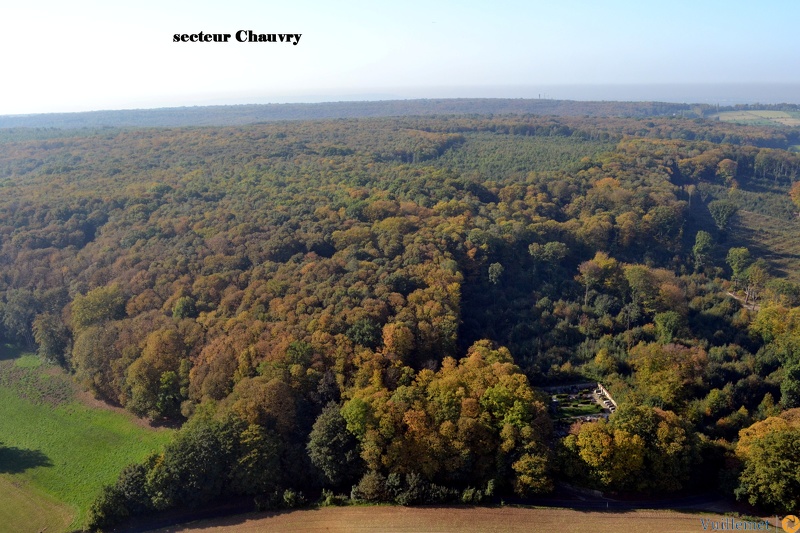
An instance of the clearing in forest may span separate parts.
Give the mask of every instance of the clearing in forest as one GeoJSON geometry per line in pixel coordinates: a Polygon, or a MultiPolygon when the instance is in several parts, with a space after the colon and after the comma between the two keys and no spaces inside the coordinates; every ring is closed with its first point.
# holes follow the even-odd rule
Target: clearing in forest
{"type": "Polygon", "coordinates": [[[169,439],[172,431],[145,427],[129,414],[110,409],[89,406],[76,392],[74,385],[61,369],[42,363],[38,357],[30,354],[18,356],[7,349],[0,356],[0,503],[0,528],[11,531],[40,531],[45,529],[50,533],[79,528],[85,519],[87,510],[103,485],[112,483],[125,465],[142,460],[149,454],[161,448],[169,439]]]}
{"type": "Polygon", "coordinates": [[[788,126],[800,126],[800,113],[792,112],[765,110],[744,110],[738,111],[721,112],[712,116],[724,122],[730,122],[751,125],[764,125],[773,126],[777,125],[788,126]]]}

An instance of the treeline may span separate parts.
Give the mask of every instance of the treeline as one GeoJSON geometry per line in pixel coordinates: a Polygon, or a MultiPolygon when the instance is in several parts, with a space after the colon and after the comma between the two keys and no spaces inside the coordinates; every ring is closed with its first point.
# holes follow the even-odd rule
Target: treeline
{"type": "Polygon", "coordinates": [[[480,500],[494,495],[546,493],[558,478],[611,491],[663,492],[724,482],[727,489],[764,506],[790,505],[798,493],[790,485],[767,498],[757,465],[767,457],[794,460],[782,443],[793,434],[791,409],[800,406],[800,363],[794,318],[800,297],[797,284],[770,277],[771,267],[753,251],[726,245],[740,207],[733,191],[762,190],[764,182],[787,195],[800,158],[779,148],[791,140],[788,132],[678,119],[483,117],[478,116],[297,122],[220,128],[110,130],[72,137],[5,142],[0,153],[0,276],[2,336],[64,366],[97,397],[153,419],[186,422],[173,444],[141,465],[133,465],[97,500],[96,525],[155,509],[200,505],[224,496],[251,495],[265,508],[298,503],[325,490],[326,498],[407,503],[480,500]],[[566,422],[532,386],[600,379],[623,405],[607,422],[566,422]],[[743,308],[728,292],[761,306],[759,313],[743,308]],[[742,430],[756,435],[743,447],[742,430]]]}
{"type": "Polygon", "coordinates": [[[82,112],[0,116],[0,128],[61,128],[222,126],[241,125],[270,121],[444,115],[523,114],[565,116],[622,116],[633,117],[666,116],[690,111],[690,105],[658,102],[585,102],[568,100],[464,98],[460,99],[425,99],[291,104],[257,104],[82,112]]]}
{"type": "Polygon", "coordinates": [[[732,111],[766,110],[773,111],[795,112],[800,111],[800,105],[787,103],[773,104],[764,104],[756,103],[754,104],[738,104],[726,106],[710,105],[702,105],[696,106],[703,110],[703,115],[707,115],[721,112],[732,111]]]}

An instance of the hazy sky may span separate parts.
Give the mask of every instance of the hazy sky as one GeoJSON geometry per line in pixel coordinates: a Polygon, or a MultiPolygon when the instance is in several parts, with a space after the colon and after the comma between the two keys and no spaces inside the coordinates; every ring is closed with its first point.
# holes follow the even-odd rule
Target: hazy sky
{"type": "Polygon", "coordinates": [[[10,114],[236,103],[291,102],[378,98],[499,96],[536,97],[551,85],[582,84],[724,83],[800,83],[799,2],[794,0],[737,1],[676,0],[657,2],[647,0],[457,1],[417,0],[393,1],[201,1],[139,0],[130,3],[87,0],[27,0],[0,9],[0,114],[10,114]],[[174,33],[235,33],[240,30],[262,33],[302,33],[298,46],[282,43],[239,43],[232,37],[228,43],[173,43],[174,33]]]}

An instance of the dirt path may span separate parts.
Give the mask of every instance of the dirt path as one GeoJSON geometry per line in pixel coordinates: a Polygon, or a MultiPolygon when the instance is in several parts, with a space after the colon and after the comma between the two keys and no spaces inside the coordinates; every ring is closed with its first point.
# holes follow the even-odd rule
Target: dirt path
{"type": "Polygon", "coordinates": [[[500,507],[412,508],[389,506],[368,506],[364,507],[336,507],[313,510],[303,510],[279,513],[253,514],[205,521],[158,530],[159,533],[187,532],[218,533],[252,533],[268,531],[295,532],[363,532],[386,532],[409,533],[424,532],[507,533],[543,531],[556,531],[560,533],[616,533],[625,532],[648,533],[695,533],[704,529],[701,519],[722,521],[722,515],[684,513],[665,510],[643,510],[604,512],[561,509],[500,507]]]}
{"type": "Polygon", "coordinates": [[[760,305],[755,304],[751,303],[745,303],[745,299],[731,292],[727,292],[727,295],[735,299],[741,303],[745,308],[758,312],[760,309],[760,305]]]}

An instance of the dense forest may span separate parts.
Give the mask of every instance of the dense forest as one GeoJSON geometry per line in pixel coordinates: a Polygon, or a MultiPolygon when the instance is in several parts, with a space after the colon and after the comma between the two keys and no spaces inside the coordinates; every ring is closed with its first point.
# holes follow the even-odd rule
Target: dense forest
{"type": "Polygon", "coordinates": [[[660,116],[701,116],[706,112],[719,111],[718,107],[657,102],[592,102],[546,99],[463,98],[459,99],[428,99],[314,103],[229,105],[127,110],[121,110],[0,116],[0,128],[19,129],[15,134],[40,134],[63,135],[62,129],[117,127],[231,126],[271,121],[438,115],[460,115],[523,114],[565,116],[620,116],[637,117],[660,116]]]}
{"type": "Polygon", "coordinates": [[[530,496],[550,492],[558,481],[619,494],[659,494],[713,488],[769,511],[800,509],[800,307],[798,222],[800,155],[786,150],[798,141],[797,130],[759,128],[677,117],[617,118],[472,115],[275,122],[232,127],[148,128],[81,130],[38,139],[26,130],[7,131],[0,139],[1,336],[63,366],[96,397],[146,418],[183,425],[173,443],[141,464],[131,465],[99,495],[92,512],[93,525],[102,527],[133,515],[248,495],[263,509],[298,505],[309,498],[413,504],[530,496]],[[564,418],[543,387],[588,381],[603,383],[619,406],[607,419],[564,418]],[[790,237],[766,242],[756,226],[770,222],[790,237]]]}

